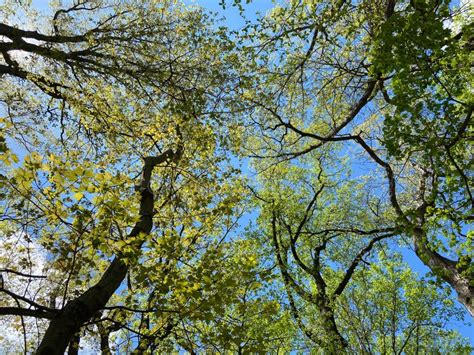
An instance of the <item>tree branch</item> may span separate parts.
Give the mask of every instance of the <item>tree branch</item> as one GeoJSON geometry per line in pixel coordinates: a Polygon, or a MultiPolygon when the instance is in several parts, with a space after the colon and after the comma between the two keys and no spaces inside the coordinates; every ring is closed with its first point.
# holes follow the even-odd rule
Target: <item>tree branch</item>
{"type": "Polygon", "coordinates": [[[379,236],[372,239],[365,248],[361,249],[348,268],[345,273],[343,278],[337,287],[333,294],[335,296],[339,296],[343,291],[347,285],[360,261],[361,261],[364,255],[371,251],[374,245],[379,241],[396,235],[395,233],[391,233],[379,236]]]}
{"type": "Polygon", "coordinates": [[[0,315],[10,315],[27,316],[31,317],[49,319],[53,319],[56,315],[57,312],[50,310],[30,309],[18,307],[0,307],[0,315]]]}
{"type": "Polygon", "coordinates": [[[17,275],[20,276],[31,278],[47,278],[47,276],[43,275],[35,275],[23,273],[15,270],[9,269],[0,269],[0,273],[4,272],[7,273],[12,273],[17,275]]]}

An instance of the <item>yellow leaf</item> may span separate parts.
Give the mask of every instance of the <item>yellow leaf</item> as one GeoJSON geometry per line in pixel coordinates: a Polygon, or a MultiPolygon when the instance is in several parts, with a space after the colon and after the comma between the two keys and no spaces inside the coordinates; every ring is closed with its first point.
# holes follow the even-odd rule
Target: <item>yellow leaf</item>
{"type": "Polygon", "coordinates": [[[83,193],[79,192],[78,192],[73,195],[76,200],[78,201],[82,199],[83,195],[83,193]]]}

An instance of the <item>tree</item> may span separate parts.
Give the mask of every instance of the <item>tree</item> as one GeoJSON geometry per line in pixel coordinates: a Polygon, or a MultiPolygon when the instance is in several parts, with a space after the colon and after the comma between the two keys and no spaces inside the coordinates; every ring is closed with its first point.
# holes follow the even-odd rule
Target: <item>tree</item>
{"type": "MultiPolygon", "coordinates": [[[[289,160],[305,165],[304,156],[312,153],[324,155],[327,150],[335,150],[347,155],[352,176],[365,174],[371,177],[371,184],[381,186],[365,207],[377,218],[379,208],[392,211],[384,216],[383,225],[410,239],[416,255],[438,276],[455,290],[461,303],[473,314],[473,290],[472,235],[467,232],[472,208],[469,138],[473,105],[471,91],[472,73],[469,67],[472,43],[472,24],[464,22],[462,13],[472,14],[472,8],[452,10],[448,1],[364,1],[356,3],[341,1],[292,1],[276,7],[256,24],[249,25],[241,43],[246,49],[248,63],[245,74],[252,83],[241,89],[241,98],[248,104],[248,144],[242,153],[267,162],[259,164],[259,170],[289,160]],[[458,25],[448,27],[449,21],[458,25]]],[[[354,216],[351,229],[356,229],[361,222],[354,216]]]]}
{"type": "Polygon", "coordinates": [[[473,108],[469,94],[471,27],[445,3],[389,1],[293,1],[275,6],[271,12],[238,32],[225,29],[201,8],[172,0],[150,1],[81,0],[40,12],[27,3],[11,0],[0,7],[0,105],[0,233],[2,237],[0,259],[0,316],[20,340],[0,339],[11,350],[47,354],[78,353],[81,348],[110,353],[226,352],[351,351],[426,351],[440,345],[447,351],[469,352],[469,348],[457,333],[444,329],[447,319],[459,319],[461,312],[443,299],[447,294],[436,281],[419,278],[405,267],[393,249],[408,243],[439,278],[449,283],[470,310],[472,271],[470,236],[466,232],[471,203],[468,136],[473,108]],[[251,180],[236,167],[249,159],[258,176],[251,180]],[[369,340],[365,324],[373,323],[373,335],[369,340]],[[257,223],[238,225],[258,217],[257,223]],[[448,29],[448,18],[457,23],[448,29]],[[15,12],[27,21],[15,20],[15,12]]]}
{"type": "Polygon", "coordinates": [[[450,292],[445,289],[442,293],[427,280],[418,278],[401,260],[401,256],[392,252],[402,240],[395,241],[397,230],[382,224],[390,210],[379,209],[377,217],[362,207],[367,206],[372,192],[363,181],[357,183],[347,179],[346,173],[334,169],[344,167],[344,162],[332,152],[313,160],[314,153],[308,154],[296,164],[287,161],[271,167],[261,174],[261,189],[254,197],[260,201],[259,231],[262,248],[275,255],[275,262],[281,274],[283,293],[295,322],[312,348],[330,352],[344,351],[370,353],[400,353],[406,348],[430,349],[445,347],[448,352],[458,351],[469,354],[470,348],[457,334],[443,330],[448,319],[462,319],[462,311],[446,300],[450,292]],[[411,337],[415,326],[420,326],[417,339],[411,337]],[[432,341],[434,334],[439,343],[432,341]],[[357,219],[358,225],[352,224],[357,219]]]}
{"type": "Polygon", "coordinates": [[[453,301],[448,297],[451,291],[447,287],[441,292],[435,288],[426,286],[435,280],[419,278],[401,260],[401,255],[385,255],[382,251],[378,257],[378,263],[374,263],[354,276],[354,284],[346,293],[341,301],[339,318],[341,323],[341,328],[345,330],[353,352],[372,353],[446,353],[469,354],[473,348],[463,341],[453,332],[446,330],[446,322],[461,315],[463,311],[459,308],[453,307],[453,301]]]}
{"type": "MultiPolygon", "coordinates": [[[[199,265],[205,256],[202,249],[232,225],[233,211],[240,198],[237,179],[225,156],[225,132],[214,115],[226,90],[223,80],[227,71],[220,58],[227,43],[209,30],[208,19],[199,9],[188,10],[177,4],[144,2],[139,5],[99,2],[77,2],[71,8],[59,8],[47,23],[42,24],[41,31],[28,31],[6,24],[2,25],[3,44],[2,85],[12,87],[3,97],[3,133],[10,141],[3,147],[2,196],[2,220],[7,222],[5,228],[21,231],[19,238],[43,248],[48,256],[49,267],[59,273],[48,273],[51,291],[25,297],[11,292],[9,282],[2,285],[2,313],[51,319],[37,349],[38,353],[63,353],[68,345],[70,353],[77,351],[82,331],[96,323],[106,352],[109,333],[123,328],[134,315],[160,311],[156,307],[172,290],[177,298],[184,297],[191,286],[174,287],[186,274],[186,265],[199,265]],[[20,144],[24,153],[22,160],[9,148],[8,144],[20,144]],[[32,56],[21,62],[13,56],[18,49],[32,56]],[[150,294],[145,310],[134,307],[143,305],[139,295],[150,294]],[[149,285],[152,275],[164,277],[149,285]],[[129,281],[128,293],[122,284],[127,277],[129,281]],[[43,297],[54,300],[47,306],[43,297]]],[[[139,349],[155,345],[150,336],[165,337],[174,326],[175,319],[159,319],[162,329],[158,332],[145,316],[133,331],[140,335],[139,349]]],[[[25,293],[31,276],[25,276],[25,293]]]]}

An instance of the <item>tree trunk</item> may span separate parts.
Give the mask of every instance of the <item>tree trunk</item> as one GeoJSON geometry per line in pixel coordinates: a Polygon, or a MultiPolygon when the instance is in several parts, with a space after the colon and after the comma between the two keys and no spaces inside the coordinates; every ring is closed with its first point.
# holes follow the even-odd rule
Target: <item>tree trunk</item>
{"type": "Polygon", "coordinates": [[[465,306],[472,317],[474,317],[474,280],[471,275],[466,271],[465,273],[459,266],[459,262],[454,261],[446,258],[429,248],[426,244],[426,233],[420,228],[416,228],[414,232],[414,240],[415,252],[422,262],[436,275],[451,285],[452,288],[456,291],[459,301],[465,306]]]}
{"type": "MultiPolygon", "coordinates": [[[[104,307],[125,278],[128,271],[128,266],[119,254],[114,259],[98,282],[79,297],[67,303],[63,309],[52,319],[37,351],[37,354],[44,355],[63,355],[69,343],[74,335],[79,331],[83,324],[88,321],[104,307]]],[[[154,202],[154,196],[150,187],[150,182],[153,168],[157,165],[171,159],[175,160],[180,157],[180,152],[175,153],[171,150],[168,150],[159,156],[145,158],[145,162],[143,170],[141,183],[138,188],[141,193],[140,206],[140,218],[128,236],[131,239],[138,236],[142,233],[147,234],[151,232],[153,226],[154,202]]],[[[141,249],[143,241],[138,241],[133,248],[141,249]]]]}
{"type": "Polygon", "coordinates": [[[340,333],[337,326],[334,315],[334,311],[328,303],[328,300],[324,300],[316,303],[321,313],[323,325],[323,330],[324,328],[326,334],[323,338],[323,343],[321,344],[324,348],[330,354],[342,352],[347,348],[348,344],[346,340],[340,333]]]}
{"type": "MultiPolygon", "coordinates": [[[[98,283],[92,287],[79,297],[67,303],[66,305],[51,322],[37,351],[37,354],[46,355],[63,354],[70,340],[75,333],[79,331],[82,325],[90,319],[107,304],[108,301],[125,278],[128,270],[128,266],[120,257],[116,257],[112,262],[98,283]]],[[[141,232],[148,234],[151,230],[152,226],[152,216],[143,216],[130,235],[136,236],[141,232]]]]}
{"type": "Polygon", "coordinates": [[[103,308],[125,277],[127,272],[127,266],[121,259],[115,258],[106,271],[99,282],[79,297],[69,302],[65,306],[51,322],[47,330],[37,351],[37,354],[44,355],[48,355],[63,354],[70,340],[81,327],[86,322],[96,314],[99,310],[103,308]]]}

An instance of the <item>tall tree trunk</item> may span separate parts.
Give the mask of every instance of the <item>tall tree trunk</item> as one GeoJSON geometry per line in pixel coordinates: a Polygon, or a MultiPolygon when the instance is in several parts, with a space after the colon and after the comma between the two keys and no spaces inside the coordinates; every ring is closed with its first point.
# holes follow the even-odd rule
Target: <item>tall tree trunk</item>
{"type": "Polygon", "coordinates": [[[320,311],[322,319],[322,326],[326,333],[323,339],[322,345],[326,351],[331,354],[340,352],[347,348],[348,344],[345,338],[340,333],[336,323],[333,308],[329,305],[327,297],[323,297],[326,299],[317,300],[316,304],[320,311]]]}
{"type": "Polygon", "coordinates": [[[426,234],[421,228],[415,228],[413,236],[415,251],[420,260],[435,274],[451,285],[451,286],[456,292],[459,300],[468,310],[472,317],[474,317],[474,280],[471,274],[466,269],[466,267],[461,268],[458,262],[448,259],[429,248],[426,243],[427,239],[426,234]]]}
{"type": "Polygon", "coordinates": [[[48,355],[63,354],[70,340],[81,327],[86,322],[96,314],[99,310],[103,308],[125,277],[128,269],[125,263],[119,258],[115,258],[110,265],[98,283],[92,287],[79,297],[69,302],[65,306],[51,322],[36,353],[43,355],[48,355]]]}
{"type": "MultiPolygon", "coordinates": [[[[45,355],[63,355],[73,336],[79,331],[81,327],[104,307],[125,278],[128,271],[128,266],[119,254],[114,259],[98,282],[84,293],[75,299],[66,304],[51,321],[38,349],[36,354],[45,355]]],[[[158,157],[146,157],[144,166],[141,183],[139,187],[141,193],[140,206],[140,218],[129,235],[130,239],[139,236],[141,232],[148,235],[151,231],[153,226],[154,202],[154,196],[150,186],[151,175],[154,167],[159,164],[171,159],[178,159],[181,152],[175,153],[169,149],[158,157]]],[[[139,240],[134,247],[140,249],[143,242],[139,240]]]]}

